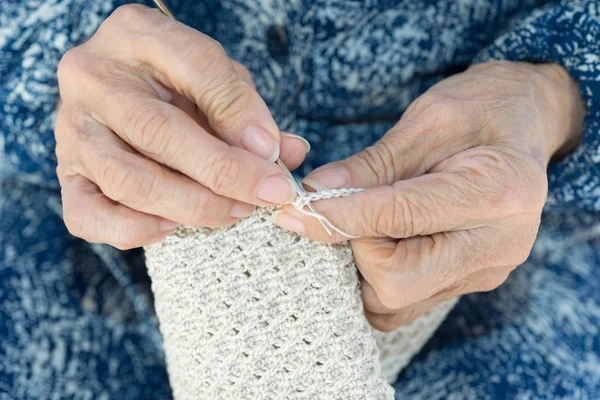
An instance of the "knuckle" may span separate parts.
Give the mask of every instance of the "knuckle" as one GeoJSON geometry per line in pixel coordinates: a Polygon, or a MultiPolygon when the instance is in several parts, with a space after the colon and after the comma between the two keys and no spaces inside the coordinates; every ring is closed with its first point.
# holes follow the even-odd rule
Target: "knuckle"
{"type": "MultiPolygon", "coordinates": [[[[365,197],[361,202],[365,206],[354,208],[349,208],[340,210],[338,218],[341,226],[352,227],[357,231],[367,232],[372,231],[385,234],[385,225],[383,223],[387,217],[388,212],[385,206],[381,206],[381,191],[377,190],[365,191],[359,195],[365,197]]],[[[381,189],[387,190],[387,186],[381,189]]]]}
{"type": "Polygon", "coordinates": [[[230,151],[226,151],[217,157],[213,162],[198,161],[203,163],[197,167],[199,169],[203,169],[205,177],[201,181],[214,192],[218,194],[226,194],[243,179],[243,171],[240,164],[236,160],[234,154],[230,151]]]}
{"type": "Polygon", "coordinates": [[[141,190],[143,186],[137,176],[139,169],[127,154],[121,153],[113,153],[102,157],[104,163],[99,169],[98,183],[105,195],[117,202],[125,204],[135,204],[147,191],[141,190]]]}
{"type": "Polygon", "coordinates": [[[359,160],[358,167],[364,170],[364,173],[377,178],[377,184],[380,185],[393,182],[397,171],[401,170],[396,165],[396,150],[391,143],[385,140],[380,140],[377,144],[370,146],[355,156],[359,160]]]}
{"type": "Polygon", "coordinates": [[[120,28],[124,26],[129,26],[132,24],[136,24],[144,20],[147,13],[147,8],[141,5],[137,4],[127,4],[121,6],[114,10],[112,14],[106,19],[103,25],[110,26],[114,26],[120,28]]]}
{"type": "Polygon", "coordinates": [[[465,107],[465,105],[446,96],[442,90],[436,91],[435,88],[417,98],[407,109],[400,122],[413,128],[409,130],[414,132],[412,138],[421,138],[423,134],[430,134],[443,135],[449,131],[449,127],[455,126],[462,123],[466,119],[478,119],[477,107],[465,107]],[[466,113],[469,118],[464,117],[466,113]]]}
{"type": "Polygon", "coordinates": [[[157,156],[163,154],[169,146],[172,136],[168,132],[174,121],[173,113],[164,106],[158,106],[148,102],[144,102],[134,107],[124,115],[124,126],[130,141],[146,152],[151,156],[157,156]]]}
{"type": "Polygon", "coordinates": [[[224,48],[221,43],[211,38],[207,37],[207,40],[204,45],[200,54],[203,59],[214,62],[220,65],[221,64],[225,63],[229,64],[230,61],[224,48]]]}
{"type": "Polygon", "coordinates": [[[202,44],[199,44],[197,34],[193,33],[181,34],[176,45],[178,54],[182,60],[190,65],[198,66],[197,72],[197,76],[208,74],[212,76],[219,76],[218,74],[229,70],[223,66],[231,66],[230,61],[224,48],[219,42],[207,36],[203,36],[202,44]]]}
{"type": "Polygon", "coordinates": [[[237,78],[226,80],[207,93],[208,103],[206,107],[206,112],[210,120],[211,124],[218,126],[228,125],[240,120],[250,107],[252,103],[253,97],[252,91],[248,84],[237,78]]]}
{"type": "Polygon", "coordinates": [[[433,116],[439,116],[447,113],[446,99],[444,95],[439,94],[434,91],[430,91],[423,94],[413,101],[407,109],[405,115],[410,119],[417,119],[423,122],[428,122],[435,121],[437,118],[430,118],[433,116]]]}
{"type": "Polygon", "coordinates": [[[81,64],[80,58],[81,56],[81,51],[79,47],[74,47],[66,52],[62,57],[58,65],[57,74],[59,85],[68,80],[68,78],[74,74],[76,74],[78,69],[81,64]]]}
{"type": "Polygon", "coordinates": [[[191,210],[189,221],[185,224],[196,226],[207,227],[212,228],[213,226],[212,216],[209,211],[210,207],[210,196],[200,195],[195,202],[194,206],[191,210]]]}
{"type": "Polygon", "coordinates": [[[431,92],[426,92],[420,96],[415,99],[407,108],[405,112],[405,115],[412,117],[421,115],[425,112],[436,103],[440,99],[435,95],[431,94],[431,92]]]}
{"type": "Polygon", "coordinates": [[[95,75],[94,69],[89,56],[83,48],[82,46],[77,46],[66,52],[62,57],[58,65],[57,74],[59,88],[62,89],[61,94],[64,101],[64,89],[72,82],[78,82],[85,81],[90,76],[95,75]]]}
{"type": "Polygon", "coordinates": [[[380,221],[387,225],[385,229],[387,233],[396,238],[412,237],[421,233],[416,230],[415,222],[415,215],[417,209],[410,198],[404,192],[396,191],[393,197],[393,202],[390,208],[392,214],[385,218],[381,218],[380,221]]]}
{"type": "Polygon", "coordinates": [[[86,44],[70,49],[62,58],[57,69],[57,75],[60,94],[62,100],[62,104],[60,110],[68,109],[67,105],[70,103],[86,103],[91,96],[96,97],[106,91],[107,71],[106,61],[98,59],[92,52],[85,50],[86,44]]]}

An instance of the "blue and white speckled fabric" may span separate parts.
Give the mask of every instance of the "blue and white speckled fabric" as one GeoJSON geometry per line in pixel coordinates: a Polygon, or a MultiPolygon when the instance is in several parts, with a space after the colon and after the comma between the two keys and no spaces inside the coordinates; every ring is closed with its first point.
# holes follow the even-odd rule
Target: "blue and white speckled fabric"
{"type": "MultiPolygon", "coordinates": [[[[529,260],[516,270],[502,287],[491,293],[466,296],[420,355],[397,380],[397,398],[460,399],[513,398],[558,398],[583,399],[600,397],[600,135],[600,3],[596,0],[553,1],[515,0],[171,0],[170,5],[180,20],[218,39],[233,58],[248,66],[281,128],[303,135],[314,145],[302,172],[359,151],[382,136],[397,120],[411,101],[433,84],[475,62],[497,59],[562,63],[579,83],[588,108],[583,141],[572,154],[549,168],[550,192],[539,238],[529,260]]],[[[61,219],[60,190],[55,172],[53,128],[58,91],[55,71],[62,54],[91,35],[109,13],[127,0],[1,0],[0,11],[0,399],[165,399],[171,396],[143,259],[138,251],[120,252],[106,246],[92,245],[69,235],[61,219]]]]}

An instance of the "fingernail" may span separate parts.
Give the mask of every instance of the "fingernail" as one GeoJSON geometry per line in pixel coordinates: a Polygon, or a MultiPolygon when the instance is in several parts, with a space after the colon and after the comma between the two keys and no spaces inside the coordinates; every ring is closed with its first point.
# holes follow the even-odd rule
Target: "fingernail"
{"type": "Polygon", "coordinates": [[[288,213],[280,211],[276,211],[272,216],[275,223],[282,228],[287,230],[301,234],[305,232],[305,227],[303,223],[297,218],[288,213]]]}
{"type": "Polygon", "coordinates": [[[264,129],[258,126],[254,126],[246,129],[242,134],[241,143],[245,149],[259,156],[272,162],[276,161],[279,156],[279,144],[276,142],[275,138],[264,129]]]}
{"type": "Polygon", "coordinates": [[[236,201],[231,209],[229,217],[232,218],[244,218],[248,216],[253,212],[255,208],[254,205],[238,201],[236,201]]]}
{"type": "Polygon", "coordinates": [[[305,148],[305,153],[307,153],[310,151],[311,147],[310,143],[307,140],[300,136],[294,134],[281,132],[281,136],[284,137],[286,137],[295,139],[299,140],[304,144],[305,148]]]}
{"type": "Polygon", "coordinates": [[[181,224],[177,222],[165,219],[163,219],[160,223],[160,230],[163,232],[169,231],[174,229],[180,226],[181,224]]]}
{"type": "Polygon", "coordinates": [[[293,200],[296,194],[296,189],[294,184],[289,179],[282,175],[273,175],[264,179],[258,186],[254,195],[259,199],[270,203],[279,204],[287,203],[293,200]]]}
{"type": "Polygon", "coordinates": [[[349,176],[346,169],[336,164],[331,165],[327,165],[312,172],[301,182],[306,185],[318,191],[330,189],[336,189],[345,187],[349,181],[349,176]]]}

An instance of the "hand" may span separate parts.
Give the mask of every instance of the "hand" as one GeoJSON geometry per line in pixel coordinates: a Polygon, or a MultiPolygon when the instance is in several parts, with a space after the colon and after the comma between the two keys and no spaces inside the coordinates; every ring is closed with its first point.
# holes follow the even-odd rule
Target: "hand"
{"type": "MultiPolygon", "coordinates": [[[[387,331],[413,319],[443,301],[466,293],[492,290],[501,284],[513,269],[527,258],[536,237],[547,192],[546,168],[553,154],[570,150],[579,141],[585,109],[576,84],[562,67],[555,65],[535,65],[523,63],[494,62],[475,66],[434,86],[411,105],[396,126],[375,145],[348,159],[322,167],[306,176],[304,184],[317,190],[346,187],[365,187],[370,189],[344,198],[324,200],[315,203],[317,210],[341,229],[362,238],[351,241],[356,263],[363,277],[362,289],[367,318],[376,328],[387,331]]],[[[316,221],[288,207],[276,216],[278,224],[317,240],[331,240],[316,221]]],[[[345,240],[337,234],[332,240],[345,240]]]]}
{"type": "Polygon", "coordinates": [[[62,102],[58,113],[55,133],[58,164],[57,172],[62,189],[64,220],[71,233],[92,242],[105,242],[122,249],[150,244],[169,234],[180,224],[214,227],[230,224],[250,214],[256,205],[271,205],[286,202],[295,196],[294,186],[273,161],[280,156],[290,169],[302,163],[309,143],[294,135],[281,134],[267,107],[255,89],[249,70],[229,59],[220,44],[203,34],[162,15],[159,11],[136,5],[127,5],[116,10],[88,42],[67,52],[59,65],[58,74],[62,102]]]}

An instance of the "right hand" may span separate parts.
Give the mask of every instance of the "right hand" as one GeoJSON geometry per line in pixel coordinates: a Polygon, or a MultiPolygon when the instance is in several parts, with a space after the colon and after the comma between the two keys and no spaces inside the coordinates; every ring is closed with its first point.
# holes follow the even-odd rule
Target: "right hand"
{"type": "Polygon", "coordinates": [[[58,75],[62,103],[59,108],[55,130],[58,165],[57,172],[62,189],[64,220],[71,234],[93,242],[107,243],[121,249],[138,247],[160,240],[181,224],[209,227],[229,225],[250,214],[256,205],[266,206],[290,201],[295,194],[294,186],[275,162],[279,155],[291,170],[302,162],[309,144],[295,135],[281,134],[266,105],[254,88],[249,70],[228,58],[221,45],[204,34],[164,16],[158,11],[138,5],[128,5],[119,8],[105,21],[90,40],[66,53],[59,66],[58,75]]]}

